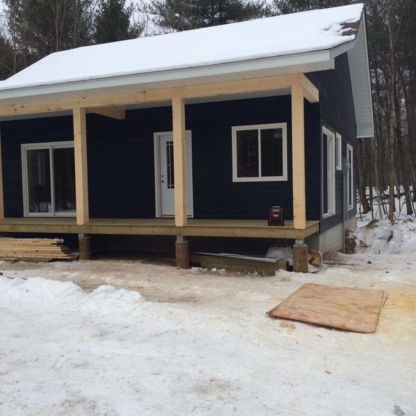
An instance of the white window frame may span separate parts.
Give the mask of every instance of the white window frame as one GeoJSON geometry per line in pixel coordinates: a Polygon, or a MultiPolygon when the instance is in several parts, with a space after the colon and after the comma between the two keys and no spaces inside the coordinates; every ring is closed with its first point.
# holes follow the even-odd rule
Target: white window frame
{"type": "Polygon", "coordinates": [[[74,148],[74,141],[62,141],[60,142],[34,143],[26,144],[21,144],[22,171],[23,191],[24,217],[76,217],[76,212],[55,212],[55,190],[53,185],[55,180],[54,176],[53,159],[53,149],[60,148],[74,148]],[[27,154],[27,150],[42,150],[45,149],[49,149],[50,165],[51,189],[51,200],[52,212],[36,213],[29,212],[29,190],[28,177],[27,154]]]}
{"type": "Polygon", "coordinates": [[[354,183],[354,157],[353,148],[354,147],[349,144],[347,144],[347,163],[349,163],[349,153],[351,153],[351,162],[348,167],[347,184],[347,201],[348,210],[352,210],[354,207],[354,192],[352,193],[352,197],[351,204],[348,203],[349,202],[350,188],[353,187],[354,183]],[[350,176],[349,174],[351,171],[351,182],[350,180],[350,176]]]}
{"type": "Polygon", "coordinates": [[[240,126],[232,126],[232,160],[233,182],[254,182],[287,181],[288,170],[287,165],[287,123],[275,123],[271,124],[252,125],[240,126]],[[283,176],[275,176],[261,177],[261,147],[260,143],[261,137],[260,131],[263,129],[282,129],[282,140],[283,172],[283,176]],[[237,162],[237,131],[253,130],[257,129],[259,132],[258,136],[259,150],[259,177],[238,177],[237,162]]]}
{"type": "MultiPolygon", "coordinates": [[[[327,182],[328,190],[327,188],[328,202],[328,212],[324,213],[324,194],[322,191],[322,208],[323,218],[326,218],[336,214],[336,184],[335,149],[335,144],[336,134],[332,131],[325,127],[322,127],[322,140],[324,139],[323,135],[326,134],[327,138],[327,158],[331,153],[331,158],[327,164],[327,172],[322,171],[322,187],[323,185],[323,175],[327,174],[327,182]]],[[[321,154],[322,160],[322,166],[323,164],[323,145],[321,154]]]]}
{"type": "Polygon", "coordinates": [[[342,171],[342,136],[338,133],[336,133],[336,170],[341,171],[342,171]]]}

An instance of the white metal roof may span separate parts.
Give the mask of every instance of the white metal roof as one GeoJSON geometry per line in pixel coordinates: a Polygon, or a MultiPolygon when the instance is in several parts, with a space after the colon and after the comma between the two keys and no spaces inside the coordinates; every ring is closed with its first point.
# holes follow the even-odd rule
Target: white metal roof
{"type": "Polygon", "coordinates": [[[194,85],[291,73],[303,73],[334,68],[336,56],[348,51],[356,111],[359,137],[372,136],[373,130],[366,36],[363,15],[363,4],[347,6],[292,14],[171,34],[79,48],[52,54],[6,80],[0,83],[0,105],[57,98],[78,97],[87,93],[96,94],[137,91],[188,85],[194,85]],[[362,20],[358,33],[349,27],[362,20]]]}

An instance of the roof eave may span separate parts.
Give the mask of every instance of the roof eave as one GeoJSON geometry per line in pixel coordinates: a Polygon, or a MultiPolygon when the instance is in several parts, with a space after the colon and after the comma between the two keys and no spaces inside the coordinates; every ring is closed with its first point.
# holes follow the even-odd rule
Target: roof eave
{"type": "Polygon", "coordinates": [[[304,66],[311,65],[319,66],[322,70],[334,68],[334,63],[331,57],[331,50],[316,51],[257,59],[198,67],[184,68],[166,71],[152,72],[113,77],[76,81],[64,83],[11,89],[0,91],[0,101],[19,98],[40,99],[50,95],[71,93],[71,95],[77,92],[81,93],[90,90],[105,89],[116,93],[118,88],[133,87],[137,90],[146,90],[148,85],[162,82],[188,80],[237,73],[247,73],[251,71],[258,71],[276,68],[281,68],[285,73],[300,72],[307,72],[304,66]],[[299,71],[300,66],[303,70],[299,71]]]}

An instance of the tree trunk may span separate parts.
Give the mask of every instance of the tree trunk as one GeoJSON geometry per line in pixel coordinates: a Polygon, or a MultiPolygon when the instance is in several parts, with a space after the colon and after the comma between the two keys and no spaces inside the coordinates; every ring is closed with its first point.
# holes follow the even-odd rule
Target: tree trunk
{"type": "Polygon", "coordinates": [[[394,0],[390,0],[389,5],[389,20],[388,25],[389,37],[390,71],[389,100],[389,138],[388,142],[389,154],[389,173],[388,177],[389,189],[389,205],[388,220],[394,220],[395,203],[394,194],[395,174],[395,132],[396,128],[395,111],[396,62],[395,55],[394,23],[395,19],[394,8],[395,2],[394,0]]]}
{"type": "MultiPolygon", "coordinates": [[[[380,191],[379,176],[377,165],[377,163],[376,162],[375,171],[375,182],[377,193],[377,200],[379,209],[378,210],[378,214],[380,219],[383,219],[384,207],[382,199],[380,195],[380,191]],[[383,209],[383,214],[382,212],[383,209]]],[[[373,141],[373,147],[372,145],[373,151],[374,158],[377,154],[376,145],[375,146],[375,141],[373,141]]]]}
{"type": "Polygon", "coordinates": [[[363,213],[366,214],[372,210],[368,202],[366,195],[366,188],[365,173],[363,163],[363,146],[362,139],[357,139],[357,161],[358,159],[357,168],[357,174],[358,190],[361,203],[363,209],[363,213]]]}

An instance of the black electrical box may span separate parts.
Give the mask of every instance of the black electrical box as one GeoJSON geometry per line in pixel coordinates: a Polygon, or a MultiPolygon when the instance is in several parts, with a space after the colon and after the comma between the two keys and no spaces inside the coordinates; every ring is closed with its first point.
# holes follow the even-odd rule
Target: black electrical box
{"type": "Polygon", "coordinates": [[[269,210],[269,216],[268,225],[271,226],[284,226],[284,222],[283,207],[277,206],[271,206],[269,210]]]}

